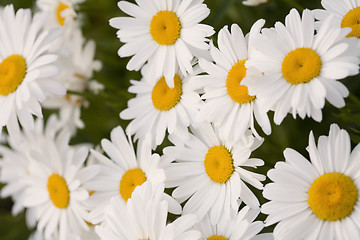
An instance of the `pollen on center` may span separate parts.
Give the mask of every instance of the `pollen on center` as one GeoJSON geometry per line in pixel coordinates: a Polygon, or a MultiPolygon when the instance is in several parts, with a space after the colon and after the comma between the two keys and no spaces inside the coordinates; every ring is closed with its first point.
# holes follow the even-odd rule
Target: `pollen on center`
{"type": "Polygon", "coordinates": [[[155,15],[153,17],[150,24],[150,33],[154,41],[161,45],[173,45],[177,40],[180,36],[181,28],[181,23],[179,19],[175,13],[174,12],[165,10],[166,11],[160,11],[155,15]]]}
{"type": "Polygon", "coordinates": [[[142,169],[138,168],[133,168],[135,169],[130,169],[125,172],[121,179],[119,189],[121,197],[126,201],[130,198],[132,194],[136,187],[143,184],[146,180],[146,176],[142,169]]]}
{"type": "Polygon", "coordinates": [[[205,240],[228,240],[228,238],[226,238],[220,235],[213,235],[209,237],[205,240]]]}
{"type": "Polygon", "coordinates": [[[334,172],[332,173],[327,173],[322,175],[313,181],[308,191],[308,204],[310,208],[317,217],[323,220],[330,221],[334,221],[343,219],[351,214],[358,199],[358,190],[353,181],[350,177],[345,175],[341,173],[334,172]]]}
{"type": "Polygon", "coordinates": [[[61,176],[55,173],[48,178],[47,186],[48,194],[49,192],[49,197],[53,204],[58,208],[62,209],[67,207],[69,203],[70,199],[70,193],[65,179],[61,176]]]}
{"type": "Polygon", "coordinates": [[[58,23],[62,26],[66,25],[65,24],[65,19],[62,15],[62,12],[67,9],[71,7],[70,6],[64,3],[60,2],[58,5],[56,12],[56,15],[58,23]]]}
{"type": "Polygon", "coordinates": [[[233,67],[229,70],[226,81],[226,86],[227,92],[230,98],[237,103],[241,104],[248,103],[249,103],[255,99],[255,96],[250,96],[248,90],[247,86],[243,85],[240,84],[242,80],[246,75],[247,68],[246,70],[245,64],[246,60],[241,60],[232,66],[233,67]]]}
{"type": "Polygon", "coordinates": [[[283,60],[282,65],[282,74],[285,80],[293,85],[310,82],[311,80],[319,75],[321,70],[322,64],[320,57],[313,49],[309,48],[298,48],[292,51],[287,54],[283,60]]]}
{"type": "Polygon", "coordinates": [[[343,28],[348,27],[352,28],[352,31],[346,36],[349,37],[355,37],[360,38],[360,7],[356,7],[348,11],[346,15],[343,18],[341,22],[341,27],[343,28]]]}
{"type": "Polygon", "coordinates": [[[205,157],[204,164],[206,173],[213,182],[220,183],[224,183],[228,181],[235,169],[233,163],[232,155],[231,154],[226,147],[222,146],[212,146],[208,151],[205,157]]]}
{"type": "Polygon", "coordinates": [[[152,93],[152,98],[153,106],[158,110],[163,111],[167,111],[176,106],[180,100],[181,99],[182,91],[182,83],[180,77],[176,74],[175,73],[174,80],[174,88],[171,88],[168,86],[164,77],[160,78],[154,87],[152,93]]]}

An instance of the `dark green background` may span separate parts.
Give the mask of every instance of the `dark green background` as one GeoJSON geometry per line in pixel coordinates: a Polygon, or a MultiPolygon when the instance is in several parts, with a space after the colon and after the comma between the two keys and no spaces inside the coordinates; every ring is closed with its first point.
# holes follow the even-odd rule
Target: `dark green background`
{"type": "MultiPolygon", "coordinates": [[[[117,54],[118,49],[121,45],[116,36],[116,29],[111,28],[108,24],[109,19],[123,14],[117,7],[117,1],[107,0],[89,0],[80,5],[79,11],[83,13],[83,34],[88,39],[94,39],[97,44],[96,58],[103,62],[103,69],[93,77],[106,86],[106,90],[97,96],[87,96],[90,106],[82,111],[82,118],[86,125],[85,129],[79,131],[77,136],[73,139],[73,143],[88,142],[97,145],[102,138],[109,138],[110,130],[120,124],[124,129],[129,122],[119,119],[119,112],[127,107],[127,101],[134,96],[128,93],[126,89],[130,86],[129,79],[140,79],[140,73],[127,71],[125,67],[129,58],[120,59],[117,54]]],[[[327,103],[323,111],[323,120],[320,124],[310,119],[303,120],[299,118],[295,119],[288,115],[280,126],[272,125],[272,135],[265,137],[265,143],[252,155],[263,159],[266,163],[265,167],[258,168],[258,172],[265,173],[278,161],[283,159],[282,151],[289,146],[308,157],[305,149],[307,145],[309,132],[313,129],[315,137],[328,134],[330,124],[335,122],[350,133],[354,145],[360,142],[360,80],[359,75],[342,80],[352,94],[347,98],[345,107],[339,110],[327,103]]],[[[274,0],[267,4],[256,7],[248,7],[241,4],[242,0],[204,0],[212,12],[204,22],[214,27],[217,32],[225,25],[236,23],[247,33],[254,22],[260,18],[266,19],[266,27],[271,27],[277,21],[283,22],[290,9],[295,7],[299,10],[306,8],[310,9],[321,8],[320,0],[274,0]]],[[[0,240],[27,239],[29,232],[26,227],[23,213],[15,217],[11,216],[10,211],[12,203],[10,199],[0,199],[0,240]]],[[[13,3],[16,9],[32,7],[34,1],[18,0],[0,0],[0,6],[13,3]]],[[[261,201],[264,202],[260,191],[255,191],[261,201]]],[[[269,113],[271,122],[274,114],[269,113]]],[[[161,154],[162,146],[157,149],[161,154]]],[[[44,111],[46,116],[51,112],[44,111]]],[[[270,227],[263,231],[271,231],[270,227]]],[[[265,215],[259,218],[264,219],[265,215]]]]}

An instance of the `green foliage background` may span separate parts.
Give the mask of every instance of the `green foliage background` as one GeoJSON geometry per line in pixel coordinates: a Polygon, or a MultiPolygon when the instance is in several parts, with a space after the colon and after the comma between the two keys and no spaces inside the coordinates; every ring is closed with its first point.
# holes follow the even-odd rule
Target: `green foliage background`
{"type": "MultiPolygon", "coordinates": [[[[86,95],[90,105],[88,109],[83,109],[82,117],[86,127],[78,132],[77,136],[73,139],[73,143],[89,142],[96,146],[102,138],[109,138],[110,130],[120,124],[124,129],[129,122],[119,119],[119,112],[127,107],[127,101],[134,96],[127,92],[130,79],[140,79],[140,73],[127,71],[125,67],[129,58],[120,59],[117,54],[118,48],[122,45],[116,37],[116,29],[111,28],[108,23],[109,19],[124,14],[118,9],[116,0],[88,0],[81,5],[79,10],[83,15],[83,34],[88,39],[95,39],[97,46],[96,58],[102,61],[104,68],[93,77],[105,86],[105,91],[96,96],[86,95]]],[[[252,154],[262,159],[266,162],[265,166],[258,169],[257,171],[265,174],[278,161],[283,160],[282,152],[287,147],[295,149],[308,158],[308,154],[305,149],[308,143],[309,131],[313,131],[316,139],[319,135],[328,135],[330,123],[336,123],[349,132],[354,146],[360,142],[360,75],[341,80],[348,88],[351,94],[346,100],[346,106],[339,110],[327,103],[323,111],[323,121],[319,123],[309,119],[303,120],[299,118],[294,119],[289,114],[280,126],[272,124],[272,135],[266,136],[263,145],[252,154]]],[[[273,0],[267,4],[255,7],[242,6],[242,0],[204,0],[212,12],[204,22],[213,26],[217,32],[225,25],[236,23],[247,33],[254,22],[261,18],[266,20],[266,27],[272,27],[277,20],[283,22],[290,9],[294,7],[301,11],[305,8],[312,9],[321,8],[320,0],[273,0]]],[[[30,232],[26,227],[24,213],[14,217],[10,212],[12,204],[11,199],[0,199],[0,240],[27,239],[30,232]]],[[[34,0],[0,0],[0,5],[14,4],[15,9],[34,7],[34,0]]],[[[259,198],[264,202],[260,191],[255,191],[259,198]]],[[[273,115],[270,111],[269,115],[272,122],[273,115]]],[[[46,116],[51,112],[44,111],[46,116]]],[[[216,34],[212,39],[216,41],[216,34]]],[[[271,231],[270,227],[264,231],[271,231]]],[[[162,146],[158,150],[160,154],[162,146]]],[[[264,219],[265,215],[259,218],[264,219]]]]}

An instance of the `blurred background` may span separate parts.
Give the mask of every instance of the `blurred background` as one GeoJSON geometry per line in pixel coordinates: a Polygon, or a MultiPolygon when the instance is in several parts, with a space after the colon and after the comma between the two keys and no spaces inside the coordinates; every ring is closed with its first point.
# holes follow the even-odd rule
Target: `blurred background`
{"type": "MultiPolygon", "coordinates": [[[[120,59],[117,52],[121,44],[116,36],[116,29],[111,28],[108,23],[109,19],[124,14],[118,9],[116,0],[88,0],[80,5],[78,12],[82,14],[83,32],[86,39],[94,39],[97,45],[96,58],[103,62],[103,69],[95,73],[94,78],[105,86],[105,90],[98,95],[91,95],[86,97],[90,104],[88,108],[82,110],[82,118],[85,124],[85,128],[78,131],[72,142],[73,144],[86,142],[97,146],[102,138],[109,138],[110,132],[114,127],[120,125],[125,129],[129,121],[119,119],[119,113],[127,107],[127,101],[134,96],[127,92],[131,79],[140,79],[140,73],[128,71],[125,67],[129,58],[120,59]]],[[[327,103],[323,111],[323,120],[320,124],[311,119],[294,119],[289,114],[280,126],[272,124],[272,134],[266,137],[262,146],[251,155],[265,160],[265,165],[256,171],[265,174],[278,161],[283,161],[283,150],[288,147],[296,150],[308,158],[308,154],[305,149],[308,143],[309,131],[313,131],[316,139],[321,135],[328,135],[330,123],[336,123],[350,133],[353,147],[360,142],[360,75],[342,80],[352,94],[346,99],[346,106],[339,110],[327,103]]],[[[266,4],[254,7],[244,6],[241,0],[204,0],[212,12],[203,23],[212,25],[217,33],[225,25],[236,23],[242,28],[243,32],[247,33],[254,22],[261,18],[266,20],[266,27],[272,27],[276,21],[284,22],[285,17],[291,8],[296,8],[300,11],[306,8],[311,9],[322,8],[319,0],[273,0],[266,4]]],[[[0,240],[27,239],[30,233],[26,226],[24,214],[13,217],[10,211],[13,202],[9,199],[0,199],[0,240]]],[[[35,5],[35,1],[27,0],[0,0],[0,5],[14,4],[15,9],[24,8],[31,8],[35,5]]],[[[261,202],[265,202],[259,190],[254,190],[261,202]]],[[[166,142],[156,150],[160,153],[163,146],[170,143],[166,142]]],[[[269,117],[272,123],[273,114],[269,111],[269,117]]],[[[44,115],[48,116],[50,112],[44,109],[44,115]]],[[[260,215],[259,219],[263,220],[266,216],[260,215]]],[[[271,228],[265,228],[265,232],[271,231],[271,228]]],[[[217,34],[212,37],[215,42],[217,34]]],[[[259,134],[264,135],[259,128],[259,134]]]]}

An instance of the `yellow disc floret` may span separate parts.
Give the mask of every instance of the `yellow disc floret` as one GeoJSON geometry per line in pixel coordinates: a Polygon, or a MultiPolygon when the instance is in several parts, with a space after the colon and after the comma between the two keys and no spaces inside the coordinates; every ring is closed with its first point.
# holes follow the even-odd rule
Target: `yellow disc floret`
{"type": "Polygon", "coordinates": [[[346,36],[349,37],[355,37],[360,38],[360,7],[356,7],[348,11],[346,15],[343,18],[341,22],[341,27],[343,28],[348,27],[352,28],[352,31],[346,36]]]}
{"type": "Polygon", "coordinates": [[[130,198],[134,190],[137,186],[141,185],[146,181],[146,177],[144,172],[139,168],[135,168],[133,169],[127,170],[122,177],[121,182],[120,180],[120,185],[119,189],[121,197],[126,201],[130,198]]]}
{"type": "Polygon", "coordinates": [[[286,55],[282,63],[282,74],[286,81],[294,85],[302,83],[307,83],[319,75],[321,70],[322,64],[321,60],[319,56],[313,49],[307,48],[297,48],[286,55]]]}
{"type": "Polygon", "coordinates": [[[207,174],[211,180],[217,183],[224,183],[228,181],[228,180],[231,176],[234,170],[234,168],[232,156],[230,152],[223,146],[212,146],[208,151],[205,157],[204,163],[205,167],[205,170],[207,174]]]}
{"type": "Polygon", "coordinates": [[[174,107],[180,100],[181,99],[182,91],[182,83],[180,77],[176,74],[175,73],[174,82],[174,88],[169,88],[166,82],[164,77],[160,78],[154,87],[152,93],[152,100],[154,107],[158,110],[163,111],[167,111],[174,107]]]}
{"type": "Polygon", "coordinates": [[[246,76],[246,70],[245,64],[246,60],[241,60],[232,66],[233,67],[229,70],[226,81],[226,86],[227,92],[231,99],[236,102],[240,104],[249,103],[255,99],[255,96],[251,96],[249,95],[247,86],[243,85],[240,85],[241,80],[246,76]]]}
{"type": "Polygon", "coordinates": [[[228,238],[226,238],[220,235],[213,235],[209,237],[205,240],[228,240],[228,238]]]}
{"type": "Polygon", "coordinates": [[[160,11],[155,15],[153,17],[150,24],[150,33],[154,41],[161,45],[173,45],[180,36],[181,27],[181,23],[179,19],[174,12],[169,11],[165,10],[166,11],[160,11]]]}
{"type": "Polygon", "coordinates": [[[15,91],[17,88],[22,82],[26,74],[26,64],[25,60],[22,56],[18,55],[10,55],[10,56],[4,59],[0,64],[0,95],[1,95],[5,96],[15,91]]]}
{"type": "Polygon", "coordinates": [[[330,221],[334,221],[343,219],[351,214],[357,201],[358,197],[358,190],[351,178],[341,173],[332,172],[334,173],[327,173],[322,175],[313,181],[308,191],[308,202],[307,200],[309,206],[317,217],[323,220],[330,221]]]}
{"type": "Polygon", "coordinates": [[[67,207],[69,203],[70,199],[70,193],[66,182],[64,178],[59,175],[55,173],[48,178],[47,188],[49,193],[49,197],[53,204],[58,208],[62,209],[67,207]]]}
{"type": "Polygon", "coordinates": [[[58,23],[62,26],[64,26],[65,22],[65,18],[61,16],[62,11],[66,10],[66,9],[70,8],[70,6],[61,2],[58,5],[56,12],[56,15],[58,23]]]}

